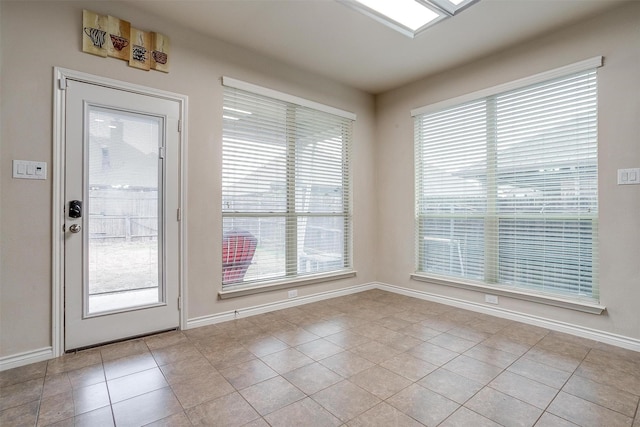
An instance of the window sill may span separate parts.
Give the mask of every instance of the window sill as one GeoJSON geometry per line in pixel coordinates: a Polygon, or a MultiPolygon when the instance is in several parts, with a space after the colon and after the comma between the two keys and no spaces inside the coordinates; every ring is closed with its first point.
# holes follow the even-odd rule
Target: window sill
{"type": "Polygon", "coordinates": [[[494,286],[469,282],[461,282],[420,274],[412,274],[411,279],[445,286],[449,286],[479,292],[484,292],[496,295],[554,306],[598,315],[603,313],[607,308],[597,303],[588,301],[572,300],[559,297],[520,290],[505,289],[504,287],[494,286]]]}
{"type": "Polygon", "coordinates": [[[271,282],[267,284],[239,287],[237,289],[223,290],[218,292],[219,299],[227,299],[244,296],[267,292],[301,286],[337,280],[356,276],[356,270],[349,270],[330,273],[305,276],[294,279],[282,280],[271,282]]]}

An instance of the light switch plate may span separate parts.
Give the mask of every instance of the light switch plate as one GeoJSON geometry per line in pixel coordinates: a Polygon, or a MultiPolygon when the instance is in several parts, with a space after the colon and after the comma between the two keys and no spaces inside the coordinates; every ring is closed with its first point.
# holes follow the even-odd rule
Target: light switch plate
{"type": "Polygon", "coordinates": [[[626,169],[618,169],[618,185],[640,184],[640,168],[628,168],[626,169]]]}
{"type": "Polygon", "coordinates": [[[13,160],[13,178],[24,179],[47,180],[47,163],[45,162],[32,161],[20,160],[13,160]]]}

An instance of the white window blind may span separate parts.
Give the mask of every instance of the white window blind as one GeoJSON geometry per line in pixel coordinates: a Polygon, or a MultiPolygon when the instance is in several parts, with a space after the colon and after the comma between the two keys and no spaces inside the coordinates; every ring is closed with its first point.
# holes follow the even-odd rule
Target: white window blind
{"type": "Polygon", "coordinates": [[[283,280],[316,274],[351,270],[351,254],[350,150],[352,135],[352,120],[310,107],[232,87],[224,87],[222,190],[223,232],[223,289],[228,289],[283,280]],[[255,253],[242,259],[241,255],[247,248],[237,243],[237,236],[249,236],[255,239],[255,253]],[[244,263],[245,271],[236,271],[229,275],[229,269],[244,263]]]}
{"type": "Polygon", "coordinates": [[[598,257],[597,148],[597,81],[595,68],[555,79],[492,95],[441,110],[415,116],[416,168],[416,221],[417,273],[426,275],[572,297],[597,300],[598,257]]]}

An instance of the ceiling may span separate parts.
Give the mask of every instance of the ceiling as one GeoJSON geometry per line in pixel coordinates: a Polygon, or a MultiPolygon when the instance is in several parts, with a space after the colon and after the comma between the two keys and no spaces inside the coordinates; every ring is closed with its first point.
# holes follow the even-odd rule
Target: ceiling
{"type": "Polygon", "coordinates": [[[153,1],[126,0],[133,6],[191,28],[196,31],[234,45],[249,49],[299,68],[311,71],[370,93],[377,94],[496,52],[574,22],[596,15],[630,0],[482,0],[455,16],[439,23],[412,39],[334,0],[175,0],[153,1]]]}

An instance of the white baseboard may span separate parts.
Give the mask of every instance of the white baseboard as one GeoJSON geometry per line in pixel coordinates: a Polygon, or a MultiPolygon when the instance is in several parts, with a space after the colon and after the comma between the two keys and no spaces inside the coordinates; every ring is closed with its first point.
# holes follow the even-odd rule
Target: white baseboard
{"type": "Polygon", "coordinates": [[[306,296],[298,297],[266,304],[259,305],[242,309],[235,311],[229,311],[211,315],[194,318],[188,320],[186,329],[194,328],[252,316],[278,310],[302,305],[333,298],[357,293],[377,288],[377,284],[373,283],[368,284],[358,285],[333,291],[329,291],[306,296]]]}
{"type": "MultiPolygon", "coordinates": [[[[376,289],[443,304],[550,329],[640,352],[640,340],[590,328],[514,311],[498,307],[492,307],[464,300],[396,286],[378,282],[372,282],[366,284],[305,296],[244,308],[237,311],[229,311],[211,315],[188,319],[185,330],[218,323],[311,303],[337,297],[353,294],[369,290],[376,289]]],[[[51,359],[54,355],[51,346],[40,349],[0,358],[0,371],[22,366],[29,364],[51,359]]]]}
{"type": "Polygon", "coordinates": [[[3,371],[33,363],[44,361],[53,358],[53,350],[51,346],[40,349],[21,353],[0,358],[0,371],[3,371]]]}
{"type": "Polygon", "coordinates": [[[236,312],[230,311],[191,319],[187,320],[187,329],[214,324],[305,304],[373,289],[378,289],[469,310],[545,328],[640,352],[640,340],[620,335],[529,314],[514,311],[498,307],[492,307],[464,300],[396,286],[378,282],[374,282],[366,284],[282,301],[245,308],[236,312]]]}
{"type": "Polygon", "coordinates": [[[640,352],[640,340],[590,328],[546,318],[527,314],[498,307],[492,307],[481,304],[459,299],[396,286],[377,282],[374,286],[378,289],[456,307],[491,315],[565,333],[640,352]]]}

